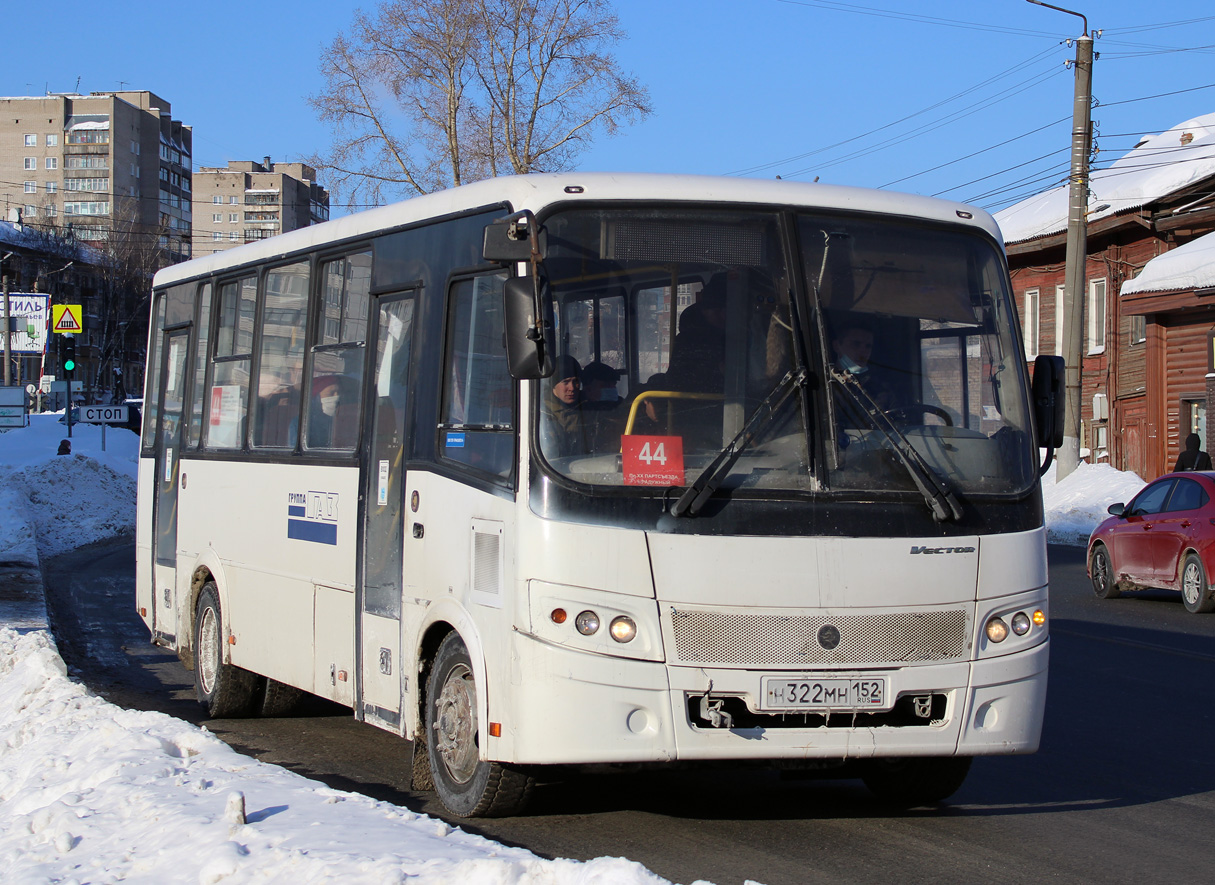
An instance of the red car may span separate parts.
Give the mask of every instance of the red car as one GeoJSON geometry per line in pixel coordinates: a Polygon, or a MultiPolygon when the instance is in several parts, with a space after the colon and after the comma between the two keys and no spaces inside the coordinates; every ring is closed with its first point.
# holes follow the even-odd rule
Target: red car
{"type": "Polygon", "coordinates": [[[1093,531],[1088,544],[1088,572],[1095,594],[1102,598],[1115,598],[1124,590],[1161,588],[1181,591],[1186,610],[1195,613],[1215,611],[1215,598],[1207,576],[1215,572],[1215,472],[1185,472],[1167,474],[1144,487],[1128,504],[1113,504],[1107,509],[1111,515],[1093,531]]]}

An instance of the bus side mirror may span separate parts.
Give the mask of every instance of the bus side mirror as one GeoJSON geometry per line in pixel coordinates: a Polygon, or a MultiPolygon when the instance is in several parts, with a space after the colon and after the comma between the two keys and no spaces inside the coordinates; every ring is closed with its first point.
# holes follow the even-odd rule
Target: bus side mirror
{"type": "Polygon", "coordinates": [[[1065,391],[1066,367],[1062,356],[1039,355],[1035,360],[1032,385],[1033,408],[1037,426],[1039,447],[1057,449],[1063,444],[1066,402],[1065,391]]]}
{"type": "Polygon", "coordinates": [[[492,222],[485,227],[483,241],[483,256],[486,260],[507,265],[532,260],[532,242],[530,234],[530,226],[534,221],[529,213],[518,213],[492,222]]]}
{"type": "Polygon", "coordinates": [[[519,381],[549,377],[555,371],[550,349],[554,338],[548,286],[542,281],[538,300],[531,277],[514,277],[506,281],[504,287],[505,330],[508,367],[511,376],[519,381]],[[537,309],[543,314],[538,318],[537,309]]]}

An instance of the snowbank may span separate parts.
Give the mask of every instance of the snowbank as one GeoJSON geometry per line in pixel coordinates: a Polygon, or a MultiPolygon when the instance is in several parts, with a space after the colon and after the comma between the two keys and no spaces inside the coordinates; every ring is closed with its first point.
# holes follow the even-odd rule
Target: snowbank
{"type": "Polygon", "coordinates": [[[1088,538],[1094,528],[1108,516],[1107,509],[1111,503],[1129,501],[1146,483],[1134,473],[1120,471],[1107,464],[1091,465],[1083,462],[1061,482],[1056,483],[1055,474],[1057,465],[1053,462],[1043,479],[1043,494],[1048,542],[1067,545],[1086,546],[1088,538]]]}
{"type": "Polygon", "coordinates": [[[0,562],[37,561],[29,543],[33,538],[31,528],[36,530],[37,554],[45,558],[134,529],[136,481],[139,436],[125,429],[111,427],[105,431],[106,450],[102,451],[100,425],[73,424],[70,455],[56,456],[61,441],[68,438],[66,426],[58,423],[59,414],[32,415],[30,427],[0,433],[0,540],[0,562]]]}
{"type": "Polygon", "coordinates": [[[522,849],[509,848],[400,807],[329,788],[277,767],[242,756],[205,731],[163,714],[129,711],[109,704],[66,677],[66,669],[46,632],[21,634],[0,625],[0,868],[8,885],[56,882],[192,882],[386,883],[488,885],[654,885],[667,882],[633,861],[609,857],[589,861],[543,860],[522,849]]]}

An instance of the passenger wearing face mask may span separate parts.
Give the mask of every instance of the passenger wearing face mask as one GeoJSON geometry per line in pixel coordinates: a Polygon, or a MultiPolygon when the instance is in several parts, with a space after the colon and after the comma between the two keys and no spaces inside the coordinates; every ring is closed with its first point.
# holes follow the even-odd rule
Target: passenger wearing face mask
{"type": "Polygon", "coordinates": [[[308,448],[328,448],[334,445],[336,417],[341,398],[341,384],[339,376],[327,376],[318,380],[314,388],[314,395],[310,410],[308,426],[308,448]]]}

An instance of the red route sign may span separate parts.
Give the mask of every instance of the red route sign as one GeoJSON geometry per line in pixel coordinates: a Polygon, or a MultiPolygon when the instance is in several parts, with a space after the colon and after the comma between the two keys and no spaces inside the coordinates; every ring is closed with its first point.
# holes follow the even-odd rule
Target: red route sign
{"type": "Polygon", "coordinates": [[[685,482],[685,472],[681,436],[668,436],[627,435],[622,437],[622,454],[623,480],[625,485],[656,486],[683,486],[685,482]]]}

